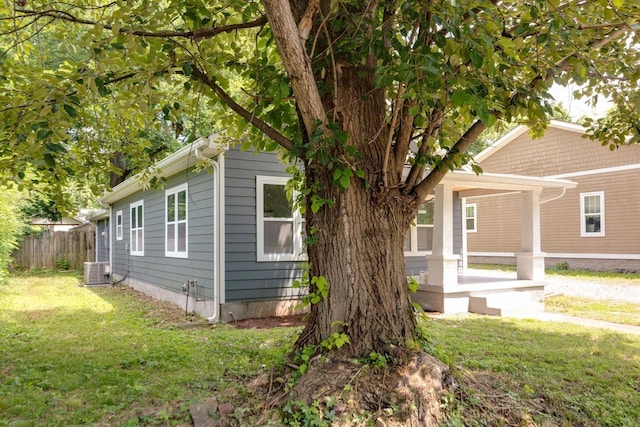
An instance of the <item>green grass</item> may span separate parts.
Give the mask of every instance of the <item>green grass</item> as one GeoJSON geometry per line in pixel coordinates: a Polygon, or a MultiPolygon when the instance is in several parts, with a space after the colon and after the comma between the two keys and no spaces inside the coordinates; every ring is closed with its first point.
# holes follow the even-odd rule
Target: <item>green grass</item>
{"type": "MultiPolygon", "coordinates": [[[[108,425],[117,426],[190,425],[188,405],[211,396],[233,404],[238,425],[255,425],[252,410],[259,405],[261,396],[254,396],[246,386],[247,379],[266,373],[281,365],[299,329],[240,330],[224,325],[184,328],[178,326],[187,321],[181,309],[156,301],[123,287],[89,289],[81,287],[78,276],[66,273],[31,276],[16,276],[0,287],[0,426],[35,426],[108,425]]],[[[578,426],[640,426],[640,337],[558,323],[470,316],[427,320],[427,326],[439,357],[451,365],[459,385],[456,391],[445,396],[443,403],[450,416],[447,425],[525,425],[528,419],[537,425],[578,426]]]]}
{"type": "Polygon", "coordinates": [[[295,329],[274,329],[269,331],[237,330],[227,325],[198,328],[180,328],[175,325],[186,321],[182,310],[142,296],[124,287],[88,289],[80,286],[78,276],[49,274],[47,275],[13,277],[0,291],[0,425],[41,426],[89,425],[95,423],[114,425],[174,425],[189,422],[188,404],[217,395],[220,400],[243,401],[247,399],[246,391],[241,384],[244,378],[258,375],[265,370],[281,364],[295,334],[295,329]]]}
{"type": "Polygon", "coordinates": [[[450,403],[448,409],[453,415],[451,420],[463,419],[462,425],[515,425],[513,419],[532,420],[538,425],[579,426],[640,426],[640,337],[560,323],[475,316],[431,320],[429,325],[438,356],[452,365],[460,386],[455,395],[461,400],[450,403]]]}
{"type": "Polygon", "coordinates": [[[562,313],[568,315],[629,325],[640,326],[640,304],[627,302],[603,300],[597,300],[588,298],[568,296],[556,296],[545,299],[545,306],[547,311],[562,313]]]}

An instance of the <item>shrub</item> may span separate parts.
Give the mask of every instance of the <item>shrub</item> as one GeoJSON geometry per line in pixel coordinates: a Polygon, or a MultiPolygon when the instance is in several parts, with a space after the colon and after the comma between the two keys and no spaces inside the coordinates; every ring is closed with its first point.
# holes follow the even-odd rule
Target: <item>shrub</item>
{"type": "Polygon", "coordinates": [[[20,233],[24,225],[19,212],[19,206],[17,202],[20,198],[18,191],[1,186],[0,189],[0,284],[4,281],[8,273],[7,269],[10,262],[13,251],[17,246],[20,233]]]}

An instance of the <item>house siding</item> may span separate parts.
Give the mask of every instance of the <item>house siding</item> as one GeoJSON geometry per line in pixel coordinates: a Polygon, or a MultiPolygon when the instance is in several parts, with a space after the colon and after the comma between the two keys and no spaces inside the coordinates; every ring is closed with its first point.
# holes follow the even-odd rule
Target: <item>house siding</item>
{"type": "Polygon", "coordinates": [[[293,288],[293,282],[302,276],[301,262],[257,262],[256,176],[289,177],[276,154],[261,152],[255,155],[235,149],[230,149],[225,154],[224,174],[225,180],[225,302],[247,302],[279,299],[296,298],[302,296],[302,290],[293,288]]]}
{"type": "Polygon", "coordinates": [[[115,212],[119,210],[123,211],[123,239],[119,241],[113,239],[113,273],[123,277],[127,272],[130,279],[152,285],[156,287],[174,292],[181,293],[183,284],[188,280],[197,280],[198,297],[204,299],[213,299],[215,278],[215,241],[214,176],[204,171],[199,172],[187,171],[168,178],[164,189],[141,191],[113,204],[111,226],[111,232],[115,237],[115,212]],[[165,257],[165,190],[184,183],[188,183],[188,258],[165,257]],[[129,255],[131,220],[130,203],[144,200],[144,256],[129,255]]]}
{"type": "Polygon", "coordinates": [[[491,155],[479,162],[485,172],[546,177],[595,169],[613,167],[640,163],[640,146],[636,145],[624,146],[613,151],[599,142],[584,138],[581,133],[557,128],[549,127],[543,138],[533,139],[528,133],[524,133],[497,150],[491,155]]]}
{"type": "MultiPolygon", "coordinates": [[[[581,133],[551,126],[543,138],[534,141],[527,133],[523,133],[479,162],[485,172],[564,178],[578,183],[577,188],[568,190],[561,198],[541,204],[541,250],[547,254],[547,265],[551,266],[562,261],[567,261],[570,267],[600,270],[625,270],[640,271],[640,166],[640,145],[625,146],[613,151],[598,142],[583,138],[581,133]],[[582,237],[580,227],[582,219],[580,208],[580,194],[585,193],[604,191],[604,237],[582,237]]],[[[520,238],[522,198],[519,194],[467,199],[469,203],[478,203],[478,232],[468,235],[468,251],[472,253],[512,253],[520,251],[520,238]]],[[[492,257],[471,257],[471,262],[493,262],[506,260],[492,257]]]]}

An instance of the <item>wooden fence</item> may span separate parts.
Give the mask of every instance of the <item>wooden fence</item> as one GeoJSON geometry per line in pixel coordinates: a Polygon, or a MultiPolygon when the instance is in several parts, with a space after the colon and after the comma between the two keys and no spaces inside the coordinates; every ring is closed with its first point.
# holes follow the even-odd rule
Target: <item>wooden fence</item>
{"type": "Polygon", "coordinates": [[[39,269],[68,269],[79,270],[83,268],[84,262],[94,262],[95,250],[95,231],[73,231],[67,232],[57,231],[55,232],[43,232],[42,236],[25,235],[19,247],[13,254],[13,267],[20,270],[39,269]]]}

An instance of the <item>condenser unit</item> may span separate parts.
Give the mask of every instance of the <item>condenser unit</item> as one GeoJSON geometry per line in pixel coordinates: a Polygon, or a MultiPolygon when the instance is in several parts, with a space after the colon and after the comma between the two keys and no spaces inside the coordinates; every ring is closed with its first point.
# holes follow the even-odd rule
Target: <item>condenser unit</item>
{"type": "Polygon", "coordinates": [[[101,285],[108,284],[108,276],[109,264],[106,262],[84,262],[84,281],[85,285],[101,285]]]}

